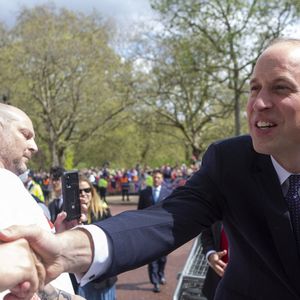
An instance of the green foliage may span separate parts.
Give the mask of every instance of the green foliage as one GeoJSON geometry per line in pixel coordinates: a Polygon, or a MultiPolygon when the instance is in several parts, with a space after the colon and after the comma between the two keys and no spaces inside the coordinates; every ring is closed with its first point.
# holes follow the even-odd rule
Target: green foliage
{"type": "MultiPolygon", "coordinates": [[[[274,0],[270,1],[256,0],[210,0],[152,0],[152,7],[159,12],[165,27],[164,34],[157,38],[157,47],[161,50],[154,63],[152,86],[156,86],[157,94],[152,103],[157,106],[160,114],[170,123],[181,130],[186,140],[195,152],[201,153],[208,143],[218,132],[227,135],[238,135],[244,131],[244,123],[241,119],[247,90],[247,83],[256,60],[260,53],[271,40],[281,35],[284,29],[298,21],[295,1],[274,0]],[[223,126],[229,116],[234,118],[234,126],[223,126]]],[[[233,123],[228,119],[229,124],[233,123]]]]}
{"type": "Polygon", "coordinates": [[[11,80],[15,82],[14,91],[11,95],[11,102],[25,109],[33,119],[36,126],[37,135],[48,145],[48,151],[46,155],[51,157],[52,164],[64,165],[65,151],[73,145],[84,141],[99,130],[107,130],[107,128],[114,127],[114,121],[117,115],[134,102],[130,99],[130,66],[122,64],[121,59],[109,45],[113,33],[111,24],[105,23],[98,14],[87,16],[62,9],[58,11],[54,6],[38,6],[32,9],[23,9],[20,14],[16,25],[11,32],[12,40],[8,47],[11,58],[9,65],[11,80]]]}
{"type": "MultiPolygon", "coordinates": [[[[147,34],[136,33],[132,48],[127,48],[122,58],[112,46],[115,36],[115,24],[107,21],[99,14],[86,15],[57,8],[53,5],[37,6],[31,9],[21,9],[16,25],[10,30],[0,23],[0,100],[17,105],[29,114],[34,123],[39,151],[31,165],[35,169],[49,169],[50,165],[62,164],[68,169],[100,166],[109,161],[112,168],[130,168],[138,163],[154,167],[164,164],[188,163],[192,155],[200,155],[213,140],[248,132],[244,108],[247,98],[248,82],[255,60],[272,38],[282,35],[284,29],[298,21],[299,1],[285,0],[223,0],[152,0],[152,6],[159,13],[164,27],[159,32],[147,29],[147,34]]],[[[131,34],[137,29],[131,28],[131,34]]]]}
{"type": "Polygon", "coordinates": [[[67,170],[71,170],[74,169],[74,150],[70,148],[68,148],[65,152],[64,168],[67,170]]]}

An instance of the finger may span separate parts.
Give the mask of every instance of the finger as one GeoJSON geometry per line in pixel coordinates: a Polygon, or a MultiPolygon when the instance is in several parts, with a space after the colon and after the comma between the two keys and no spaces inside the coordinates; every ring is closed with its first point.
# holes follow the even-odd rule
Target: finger
{"type": "Polygon", "coordinates": [[[87,222],[87,218],[86,214],[82,213],[80,219],[80,223],[84,223],[87,222]]]}
{"type": "Polygon", "coordinates": [[[3,300],[26,300],[41,299],[39,298],[33,298],[34,294],[28,294],[28,296],[19,296],[12,293],[10,293],[6,294],[3,298],[3,300]]]}
{"type": "Polygon", "coordinates": [[[222,250],[224,251],[217,252],[217,253],[220,258],[226,256],[227,254],[227,250],[222,250]]]}
{"type": "Polygon", "coordinates": [[[64,231],[65,229],[63,224],[65,219],[66,219],[67,215],[67,213],[63,211],[64,212],[62,212],[58,214],[56,219],[54,223],[55,231],[58,232],[64,231]]]}
{"type": "Polygon", "coordinates": [[[35,241],[38,239],[40,232],[41,234],[41,229],[39,226],[29,225],[23,226],[25,225],[19,226],[21,225],[14,225],[0,231],[0,240],[5,241],[12,241],[16,240],[20,238],[24,238],[29,241],[35,241]]]}
{"type": "Polygon", "coordinates": [[[56,221],[55,219],[55,224],[58,222],[60,224],[66,219],[67,215],[68,214],[64,211],[60,212],[57,216],[56,221]]]}
{"type": "Polygon", "coordinates": [[[81,212],[86,214],[88,211],[88,209],[87,204],[81,203],[81,212]]]}
{"type": "Polygon", "coordinates": [[[216,266],[215,270],[218,275],[222,277],[224,274],[224,270],[218,266],[216,266]]]}
{"type": "Polygon", "coordinates": [[[38,290],[42,290],[44,288],[46,275],[46,271],[44,265],[43,265],[41,260],[33,251],[32,254],[35,264],[37,274],[38,278],[38,290]]]}
{"type": "Polygon", "coordinates": [[[226,265],[227,264],[222,261],[222,260],[218,260],[220,261],[216,262],[216,266],[217,266],[222,269],[224,269],[226,265]]]}
{"type": "Polygon", "coordinates": [[[5,300],[12,299],[31,299],[35,292],[33,288],[32,287],[32,283],[28,281],[26,281],[22,283],[10,290],[10,293],[6,296],[4,298],[5,300]]]}

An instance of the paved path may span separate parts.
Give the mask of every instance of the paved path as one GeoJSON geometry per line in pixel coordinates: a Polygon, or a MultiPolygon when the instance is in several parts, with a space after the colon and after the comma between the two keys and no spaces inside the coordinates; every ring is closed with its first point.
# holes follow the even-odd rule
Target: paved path
{"type": "MultiPolygon", "coordinates": [[[[166,274],[167,284],[161,287],[161,293],[152,293],[152,284],[149,283],[146,266],[118,275],[117,290],[117,300],[168,300],[172,299],[177,283],[177,275],[182,269],[188,256],[190,250],[192,246],[192,241],[191,241],[173,252],[168,256],[168,260],[166,268],[166,274]]],[[[136,209],[137,200],[137,196],[131,196],[130,202],[122,202],[120,196],[109,196],[107,200],[109,204],[113,215],[117,214],[125,210],[136,209]]]]}

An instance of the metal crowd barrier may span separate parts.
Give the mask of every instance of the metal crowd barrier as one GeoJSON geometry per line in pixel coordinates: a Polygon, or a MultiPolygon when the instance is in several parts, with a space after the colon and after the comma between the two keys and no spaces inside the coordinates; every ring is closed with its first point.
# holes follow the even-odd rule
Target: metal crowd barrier
{"type": "Polygon", "coordinates": [[[195,240],[186,262],[181,273],[178,274],[178,281],[176,289],[173,296],[173,300],[206,300],[206,297],[202,293],[202,288],[208,267],[208,265],[204,254],[203,253],[203,249],[201,243],[200,234],[195,240]]]}

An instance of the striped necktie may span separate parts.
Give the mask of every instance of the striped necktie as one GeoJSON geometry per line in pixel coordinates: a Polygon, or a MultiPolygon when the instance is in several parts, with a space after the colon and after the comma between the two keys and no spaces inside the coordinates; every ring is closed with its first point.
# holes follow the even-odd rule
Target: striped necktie
{"type": "Polygon", "coordinates": [[[297,244],[298,248],[298,252],[300,252],[300,198],[299,194],[300,184],[300,175],[290,175],[289,178],[289,188],[286,197],[285,196],[288,206],[288,207],[290,214],[293,230],[297,244]]]}

